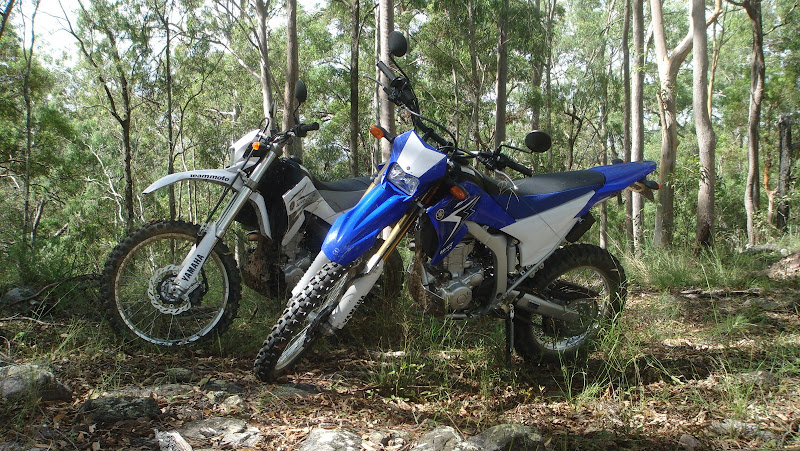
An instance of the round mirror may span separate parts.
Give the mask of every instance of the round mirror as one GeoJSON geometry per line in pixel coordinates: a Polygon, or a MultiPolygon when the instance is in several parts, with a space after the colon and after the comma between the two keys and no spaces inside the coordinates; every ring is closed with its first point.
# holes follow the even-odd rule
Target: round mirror
{"type": "Polygon", "coordinates": [[[295,98],[301,103],[305,102],[307,98],[307,88],[305,84],[301,79],[296,82],[294,93],[295,98]]]}
{"type": "Polygon", "coordinates": [[[525,140],[526,147],[532,151],[538,153],[542,153],[548,151],[551,147],[552,142],[550,136],[546,132],[539,130],[535,130],[530,132],[526,135],[525,140]]]}
{"type": "Polygon", "coordinates": [[[408,45],[407,41],[405,37],[401,32],[397,31],[392,31],[388,37],[388,48],[390,54],[396,57],[401,57],[405,55],[407,51],[408,45]]]}

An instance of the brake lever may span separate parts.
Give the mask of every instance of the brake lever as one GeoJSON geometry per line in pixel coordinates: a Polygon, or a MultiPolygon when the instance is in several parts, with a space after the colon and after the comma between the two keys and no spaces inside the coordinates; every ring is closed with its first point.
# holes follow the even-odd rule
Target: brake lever
{"type": "Polygon", "coordinates": [[[362,75],[362,77],[372,81],[379,85],[380,86],[385,90],[389,90],[389,88],[384,84],[380,81],[370,76],[366,75],[362,75]]]}
{"type": "Polygon", "coordinates": [[[514,180],[507,174],[499,169],[495,169],[494,172],[505,177],[511,185],[514,191],[518,191],[519,187],[515,184],[514,180]]]}

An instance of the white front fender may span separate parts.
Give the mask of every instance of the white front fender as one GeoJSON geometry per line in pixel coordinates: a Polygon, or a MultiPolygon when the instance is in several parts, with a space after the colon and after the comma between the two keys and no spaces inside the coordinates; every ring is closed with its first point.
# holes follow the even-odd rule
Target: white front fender
{"type": "Polygon", "coordinates": [[[149,194],[159,189],[184,180],[190,180],[207,181],[222,185],[230,185],[232,180],[236,177],[236,174],[224,169],[203,169],[201,170],[196,170],[170,174],[154,182],[143,191],[144,194],[149,194]]]}
{"type": "MultiPolygon", "coordinates": [[[[189,180],[204,181],[226,186],[230,186],[234,191],[239,191],[243,185],[240,178],[231,186],[232,181],[236,178],[236,173],[225,169],[203,169],[170,174],[157,180],[147,187],[142,193],[149,194],[162,188],[184,180],[189,180]]],[[[261,234],[266,237],[271,239],[271,228],[265,201],[262,195],[254,190],[249,197],[250,202],[256,210],[257,217],[259,224],[261,234]]]]}

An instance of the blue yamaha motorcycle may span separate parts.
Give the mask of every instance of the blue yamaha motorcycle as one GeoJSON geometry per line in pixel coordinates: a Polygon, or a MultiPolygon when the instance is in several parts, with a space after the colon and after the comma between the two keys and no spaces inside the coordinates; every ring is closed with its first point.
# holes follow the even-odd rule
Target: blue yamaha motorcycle
{"type": "MultiPolygon", "coordinates": [[[[382,61],[377,65],[391,83],[383,88],[390,100],[410,113],[415,129],[393,137],[379,127],[370,128],[373,135],[392,142],[392,155],[356,206],[336,220],[326,237],[319,254],[294,289],[290,301],[257,355],[254,368],[260,380],[271,381],[290,371],[302,355],[321,337],[342,329],[379,279],[389,255],[407,235],[412,235],[416,257],[410,279],[412,295],[426,304],[437,303],[449,317],[464,319],[490,315],[506,320],[507,359],[514,348],[525,360],[556,359],[573,356],[621,311],[627,293],[625,276],[619,261],[605,249],[589,244],[562,244],[576,242],[595,222],[589,208],[627,189],[649,193],[659,185],[645,178],[657,168],[654,162],[619,163],[585,170],[532,176],[532,171],[502,153],[504,145],[492,152],[472,152],[458,147],[452,134],[449,141],[427,124],[447,129],[422,116],[409,79],[393,58],[405,55],[407,42],[402,34],[394,31],[389,40],[391,59],[402,75],[398,76],[382,61]],[[469,164],[474,160],[503,177],[503,181],[492,180],[469,164]],[[508,167],[528,177],[514,181],[502,171],[508,167]],[[385,228],[392,228],[383,241],[379,238],[385,228]]],[[[526,135],[525,144],[533,152],[546,152],[552,143],[546,132],[534,131],[526,135]]]]}

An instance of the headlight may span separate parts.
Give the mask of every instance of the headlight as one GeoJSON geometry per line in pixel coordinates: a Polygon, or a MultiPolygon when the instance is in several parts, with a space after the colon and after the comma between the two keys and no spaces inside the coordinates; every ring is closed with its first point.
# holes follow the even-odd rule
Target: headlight
{"type": "Polygon", "coordinates": [[[390,182],[399,189],[409,195],[413,195],[416,191],[419,185],[419,180],[418,178],[403,171],[397,163],[394,163],[389,169],[387,177],[390,182]]]}

